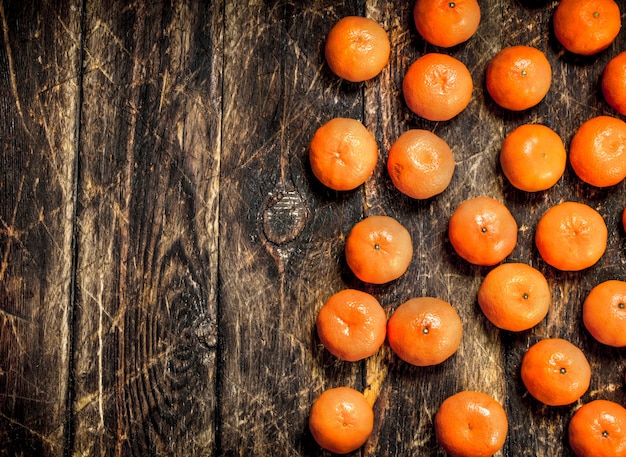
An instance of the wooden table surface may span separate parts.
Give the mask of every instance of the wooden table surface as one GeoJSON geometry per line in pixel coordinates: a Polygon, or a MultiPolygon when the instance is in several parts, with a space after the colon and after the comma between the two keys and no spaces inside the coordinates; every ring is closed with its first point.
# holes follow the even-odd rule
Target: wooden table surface
{"type": "MultiPolygon", "coordinates": [[[[589,290],[603,279],[626,279],[626,236],[619,220],[625,201],[625,184],[601,190],[582,184],[569,168],[554,188],[533,195],[515,190],[503,177],[497,160],[503,137],[522,122],[541,122],[555,129],[567,144],[580,123],[597,114],[616,115],[603,100],[597,83],[607,60],[626,48],[626,30],[608,50],[587,59],[564,52],[550,29],[555,0],[481,0],[481,26],[468,43],[446,50],[425,44],[412,23],[412,3],[380,0],[256,0],[252,2],[183,0],[0,0],[0,408],[0,456],[208,456],[311,456],[324,454],[307,431],[309,405],[326,388],[346,384],[362,391],[374,402],[375,428],[367,444],[355,456],[445,456],[433,434],[433,415],[444,398],[463,389],[483,390],[503,403],[511,426],[502,456],[573,456],[566,439],[567,422],[580,404],[599,397],[625,403],[626,351],[597,344],[582,326],[581,304],[589,290]],[[465,332],[458,353],[441,365],[423,369],[401,362],[385,344],[378,354],[360,363],[341,362],[325,351],[315,333],[315,315],[329,295],[348,286],[374,293],[389,314],[407,298],[429,294],[450,301],[462,317],[465,332]],[[460,201],[485,194],[505,202],[519,224],[519,243],[507,260],[531,263],[547,276],[554,299],[545,321],[521,334],[496,330],[482,315],[476,303],[477,288],[489,269],[472,266],[456,257],[446,236],[448,217],[460,201]],[[380,149],[379,167],[364,186],[352,192],[333,193],[316,182],[308,166],[307,145],[316,128],[333,116],[356,117],[375,133],[380,149]],[[603,215],[610,232],[606,254],[595,266],[578,273],[562,273],[543,263],[533,244],[534,227],[543,211],[563,200],[583,201],[603,215]],[[400,88],[403,75],[411,61],[429,51],[447,52],[466,63],[476,83],[472,101],[464,112],[449,122],[428,122],[408,112],[400,88]],[[593,371],[590,388],[578,403],[565,407],[545,407],[529,396],[519,378],[520,359],[531,343],[553,335],[567,338],[585,351],[593,371]],[[395,216],[412,234],[416,250],[409,271],[396,282],[377,287],[357,282],[344,263],[343,246],[348,230],[363,217],[375,214],[395,216]],[[428,201],[414,201],[394,190],[384,166],[389,145],[407,128],[427,128],[449,141],[458,164],[450,188],[428,201]],[[364,84],[343,83],[330,72],[323,59],[324,38],[331,25],[345,15],[364,15],[378,20],[388,32],[393,46],[390,62],[379,77],[364,84]],[[528,44],[545,52],[553,68],[553,85],[541,105],[518,114],[497,108],[484,91],[486,62],[505,45],[528,44]]],[[[620,0],[623,23],[626,19],[626,2],[620,0]]]]}

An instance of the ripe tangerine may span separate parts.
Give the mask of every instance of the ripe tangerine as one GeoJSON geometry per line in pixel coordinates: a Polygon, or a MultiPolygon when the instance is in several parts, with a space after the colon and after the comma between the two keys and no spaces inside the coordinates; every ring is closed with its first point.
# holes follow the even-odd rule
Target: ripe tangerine
{"type": "Polygon", "coordinates": [[[413,10],[413,16],[417,31],[428,42],[436,46],[445,47],[451,47],[467,41],[477,30],[480,22],[481,16],[480,6],[476,0],[417,0],[413,10]]]}
{"type": "Polygon", "coordinates": [[[490,59],[486,69],[486,88],[494,102],[503,108],[514,111],[520,111],[528,109],[538,104],[542,101],[550,89],[552,78],[552,71],[550,63],[543,52],[533,47],[522,45],[505,47],[490,59]]]}
{"type": "Polygon", "coordinates": [[[448,235],[453,248],[460,257],[473,264],[483,266],[492,266],[504,260],[513,250],[517,243],[517,223],[507,207],[499,201],[491,197],[483,196],[465,200],[455,209],[449,221],[448,235]]]}
{"type": "Polygon", "coordinates": [[[447,121],[461,113],[468,105],[472,97],[473,85],[472,77],[468,69],[463,62],[447,54],[429,53],[420,57],[410,65],[403,79],[402,88],[405,101],[409,109],[419,116],[431,121],[447,121]]]}
{"type": "Polygon", "coordinates": [[[455,161],[453,153],[446,141],[430,131],[421,129],[412,129],[403,133],[393,144],[388,153],[387,166],[389,175],[395,187],[403,193],[415,199],[427,199],[439,194],[447,188],[453,177],[455,166],[455,161]]]}
{"type": "Polygon", "coordinates": [[[449,303],[434,297],[420,297],[407,300],[398,307],[388,320],[387,335],[389,344],[398,357],[408,363],[418,366],[432,366],[443,362],[454,354],[460,345],[463,331],[462,322],[456,310],[449,303]]]}
{"type": "Polygon", "coordinates": [[[389,216],[380,216],[374,215],[365,218],[353,226],[346,240],[345,247],[346,260],[349,267],[358,279],[365,282],[375,284],[383,284],[397,279],[405,273],[409,266],[413,253],[413,249],[411,235],[403,225],[395,219],[389,216]]]}
{"type": "Polygon", "coordinates": [[[314,402],[310,410],[309,421],[309,428],[316,442],[323,448],[331,452],[342,454],[349,453],[361,447],[372,433],[374,421],[373,409],[362,393],[352,388],[343,386],[329,389],[323,392],[314,402]]]}
{"type": "Polygon", "coordinates": [[[445,399],[439,407],[434,420],[435,432],[438,442],[451,457],[490,457],[502,448],[505,442],[508,431],[508,420],[504,408],[491,396],[482,392],[470,391],[462,391],[445,399]]]}
{"type": "Polygon", "coordinates": [[[332,295],[324,304],[317,316],[316,325],[319,338],[326,349],[340,359],[353,362],[366,358],[377,352],[384,342],[386,334],[386,315],[384,310],[377,299],[369,293],[353,289],[344,289],[332,295]]]}
{"type": "Polygon", "coordinates": [[[313,173],[321,183],[333,190],[342,191],[352,190],[363,184],[372,174],[378,161],[378,146],[373,134],[359,121],[355,119],[338,117],[328,121],[317,129],[309,145],[309,159],[313,173]]]}
{"type": "Polygon", "coordinates": [[[325,58],[332,72],[341,78],[351,82],[362,82],[376,77],[388,63],[390,52],[390,43],[387,33],[380,24],[369,18],[354,16],[348,16],[341,19],[332,27],[327,36],[325,46],[325,58]]]}
{"type": "Polygon", "coordinates": [[[576,346],[567,340],[560,338],[547,338],[536,343],[529,348],[523,357],[521,367],[521,378],[529,393],[537,400],[549,406],[564,406],[575,402],[586,392],[590,385],[591,369],[587,359],[583,352],[576,346]]]}

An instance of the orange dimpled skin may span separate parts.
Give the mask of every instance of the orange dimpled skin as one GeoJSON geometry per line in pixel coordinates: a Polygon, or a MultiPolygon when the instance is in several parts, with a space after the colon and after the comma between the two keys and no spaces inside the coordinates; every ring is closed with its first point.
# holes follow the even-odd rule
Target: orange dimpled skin
{"type": "Polygon", "coordinates": [[[375,297],[363,291],[351,289],[346,289],[336,293],[330,297],[319,311],[316,322],[317,331],[321,342],[328,351],[340,359],[353,362],[364,359],[376,353],[383,343],[386,335],[386,314],[379,302],[375,297]]]}
{"type": "Polygon", "coordinates": [[[583,405],[573,415],[568,426],[568,438],[570,447],[577,457],[626,457],[626,408],[616,402],[602,399],[597,399],[583,405]]]}
{"type": "Polygon", "coordinates": [[[579,271],[592,266],[601,258],[607,248],[608,230],[603,218],[596,210],[585,204],[577,202],[563,202],[548,209],[541,217],[537,225],[535,233],[535,243],[540,255],[546,263],[560,270],[567,271],[579,271]]]}
{"type": "Polygon", "coordinates": [[[481,309],[490,322],[499,328],[510,331],[521,331],[529,329],[538,324],[547,314],[551,301],[551,292],[547,280],[541,272],[527,264],[519,263],[504,263],[491,270],[486,276],[481,284],[478,294],[478,302],[481,309]]]}
{"type": "Polygon", "coordinates": [[[502,203],[490,197],[483,196],[465,200],[455,209],[449,221],[448,235],[453,248],[460,257],[473,264],[483,266],[492,266],[504,260],[513,250],[517,243],[517,223],[506,206],[502,203]]]}
{"type": "Polygon", "coordinates": [[[607,64],[604,69],[601,80],[601,87],[604,99],[612,108],[622,115],[626,115],[626,51],[623,51],[611,59],[607,64]]]}
{"type": "Polygon", "coordinates": [[[591,368],[585,355],[579,348],[565,339],[557,338],[549,338],[540,341],[531,346],[524,355],[521,366],[521,378],[529,393],[537,400],[549,406],[564,406],[574,403],[588,390],[591,376],[591,368]]]}
{"type": "Polygon", "coordinates": [[[431,121],[447,121],[461,113],[468,105],[472,97],[473,85],[472,76],[464,63],[449,55],[437,53],[429,53],[420,57],[410,65],[403,79],[402,88],[405,101],[409,109],[419,116],[431,121]]]}
{"type": "Polygon", "coordinates": [[[620,183],[626,176],[626,122],[611,116],[602,115],[591,118],[583,123],[574,134],[570,143],[569,154],[570,163],[577,176],[583,181],[593,186],[600,187],[608,187],[620,183]]]}
{"type": "Polygon", "coordinates": [[[309,417],[309,428],[314,439],[321,447],[333,453],[344,454],[354,451],[363,445],[372,433],[374,422],[374,416],[372,408],[362,393],[349,387],[336,387],[324,391],[312,405],[309,417]]]}
{"type": "Polygon", "coordinates": [[[363,184],[372,174],[378,161],[378,145],[372,133],[359,121],[355,119],[338,117],[330,120],[317,129],[309,145],[309,159],[313,173],[321,183],[333,190],[342,191],[352,190],[363,184]]]}
{"type": "Polygon", "coordinates": [[[387,162],[388,173],[395,187],[403,193],[415,199],[427,199],[439,194],[447,188],[453,177],[455,166],[454,156],[448,144],[441,138],[429,131],[420,129],[413,129],[405,132],[395,141],[389,151],[387,162]]]}
{"type": "Polygon", "coordinates": [[[427,42],[440,47],[451,47],[467,41],[477,30],[481,19],[481,12],[477,0],[417,0],[413,10],[413,16],[417,31],[427,42]]]}
{"type": "Polygon", "coordinates": [[[435,416],[434,423],[436,437],[439,443],[451,457],[491,457],[504,446],[508,431],[508,420],[504,408],[494,399],[485,393],[472,391],[462,391],[447,398],[440,406],[435,416]]]}
{"type": "Polygon", "coordinates": [[[564,144],[561,138],[555,131],[544,125],[538,124],[523,124],[516,128],[506,136],[501,149],[500,158],[500,163],[504,174],[511,184],[518,189],[528,192],[534,192],[546,190],[556,184],[566,170],[567,154],[564,144]]]}
{"type": "Polygon", "coordinates": [[[332,72],[341,78],[351,82],[362,82],[376,77],[388,63],[390,52],[390,44],[388,36],[382,26],[372,19],[356,16],[347,16],[338,21],[331,29],[327,36],[325,46],[325,58],[332,72]]]}
{"type": "Polygon", "coordinates": [[[463,333],[462,322],[457,312],[448,302],[432,297],[421,297],[408,300],[399,306],[390,317],[387,327],[387,333],[389,345],[398,357],[408,363],[418,366],[432,366],[443,362],[453,355],[459,347],[463,333]]]}
{"type": "Polygon", "coordinates": [[[583,303],[583,321],[586,328],[593,337],[599,342],[612,347],[626,347],[626,282],[619,280],[607,280],[595,286],[590,292],[583,303]]]}
{"type": "Polygon", "coordinates": [[[528,46],[521,45],[506,47],[496,54],[489,62],[486,69],[486,88],[492,99],[501,107],[513,111],[521,111],[537,105],[547,94],[551,85],[552,77],[552,71],[551,66],[545,54],[538,49],[528,46]]]}
{"type": "Polygon", "coordinates": [[[413,253],[413,249],[411,236],[407,229],[394,218],[387,216],[369,216],[354,225],[346,240],[345,249],[346,260],[349,267],[358,279],[365,282],[375,284],[384,284],[397,279],[405,273],[409,266],[413,253]]]}
{"type": "Polygon", "coordinates": [[[573,53],[583,55],[592,55],[607,49],[617,36],[621,27],[620,8],[614,0],[561,0],[558,4],[553,17],[553,25],[555,36],[564,48],[573,53]]]}

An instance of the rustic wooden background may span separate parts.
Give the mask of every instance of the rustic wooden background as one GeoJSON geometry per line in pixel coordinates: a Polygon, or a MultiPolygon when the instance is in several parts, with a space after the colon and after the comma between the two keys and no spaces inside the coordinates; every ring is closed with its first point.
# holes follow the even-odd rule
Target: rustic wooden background
{"type": "MultiPolygon", "coordinates": [[[[504,135],[523,122],[542,122],[556,130],[567,143],[580,123],[597,114],[617,115],[603,102],[597,82],[606,61],[626,48],[626,30],[606,52],[586,59],[563,52],[550,29],[555,0],[483,0],[481,28],[469,42],[445,51],[426,44],[413,29],[412,2],[376,0],[256,0],[252,2],[183,0],[1,0],[0,11],[0,456],[90,456],[323,455],[306,428],[310,404],[325,388],[345,384],[364,391],[375,404],[375,431],[357,455],[444,455],[434,438],[432,418],[442,399],[462,389],[483,390],[503,402],[511,430],[501,456],[571,456],[564,431],[576,405],[556,408],[542,406],[527,395],[517,373],[522,355],[532,342],[548,336],[565,337],[585,350],[593,369],[591,387],[581,401],[604,398],[625,403],[626,352],[597,344],[581,326],[581,304],[589,289],[605,278],[626,279],[626,236],[618,221],[625,202],[625,184],[602,190],[582,185],[569,168],[555,188],[533,195],[514,190],[503,178],[496,159],[504,135]],[[446,299],[458,309],[466,330],[458,353],[440,366],[419,369],[400,362],[385,345],[379,354],[361,363],[341,363],[321,348],[314,326],[316,313],[330,293],[353,286],[376,294],[389,314],[405,299],[426,294],[446,299]],[[528,262],[545,273],[553,290],[553,305],[545,321],[530,331],[515,334],[496,330],[478,311],[475,292],[488,269],[470,266],[455,255],[446,238],[447,218],[465,198],[485,194],[504,200],[519,223],[519,244],[508,260],[528,262]],[[381,161],[373,178],[357,191],[336,194],[320,186],[308,168],[307,144],[316,128],[334,115],[359,118],[377,135],[381,161]],[[610,231],[608,251],[597,265],[580,273],[561,273],[542,263],[532,243],[535,223],[548,206],[569,199],[586,202],[601,211],[610,231]],[[404,71],[415,58],[428,51],[444,51],[467,63],[476,83],[470,107],[450,122],[432,123],[413,116],[404,105],[400,88],[404,71]],[[374,287],[355,281],[342,259],[345,236],[354,223],[369,214],[390,214],[407,226],[415,239],[414,261],[406,275],[392,284],[374,287]],[[394,190],[383,166],[387,150],[403,130],[426,127],[449,141],[458,165],[451,186],[444,194],[427,201],[413,201],[394,190]],[[553,86],[543,103],[527,111],[515,114],[496,108],[484,91],[484,71],[489,58],[505,45],[528,44],[545,51],[554,69],[553,86]],[[323,59],[323,40],[331,25],[344,15],[366,15],[381,22],[393,43],[390,64],[377,79],[361,84],[344,83],[330,73],[323,59]]],[[[625,22],[626,2],[619,0],[625,22]]]]}

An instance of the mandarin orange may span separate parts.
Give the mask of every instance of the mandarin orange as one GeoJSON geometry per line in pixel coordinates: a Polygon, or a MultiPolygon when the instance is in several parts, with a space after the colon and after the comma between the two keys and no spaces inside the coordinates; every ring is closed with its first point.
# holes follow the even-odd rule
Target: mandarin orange
{"type": "Polygon", "coordinates": [[[409,109],[419,116],[431,121],[448,121],[462,112],[468,105],[471,99],[474,85],[471,74],[463,62],[447,54],[429,53],[420,57],[410,65],[403,79],[402,88],[405,101],[409,109]]]}
{"type": "Polygon", "coordinates": [[[545,54],[537,48],[523,45],[505,47],[490,59],[486,69],[486,88],[494,102],[503,108],[514,111],[520,111],[528,109],[540,103],[544,98],[550,89],[552,80],[552,68],[545,54]]]}
{"type": "Polygon", "coordinates": [[[413,18],[418,32],[427,42],[440,47],[451,47],[467,41],[477,30],[481,19],[481,11],[477,0],[417,0],[413,10],[413,18]]]}
{"type": "Polygon", "coordinates": [[[345,454],[360,448],[367,440],[373,431],[374,419],[373,409],[362,393],[350,387],[341,386],[329,389],[323,392],[312,404],[309,417],[309,428],[316,442],[324,449],[339,454],[345,454]]]}
{"type": "Polygon", "coordinates": [[[373,78],[380,74],[388,62],[390,54],[390,43],[388,35],[380,24],[369,18],[357,16],[348,16],[341,19],[332,27],[327,36],[325,44],[325,57],[331,71],[341,78],[351,82],[362,82],[373,78]]]}

